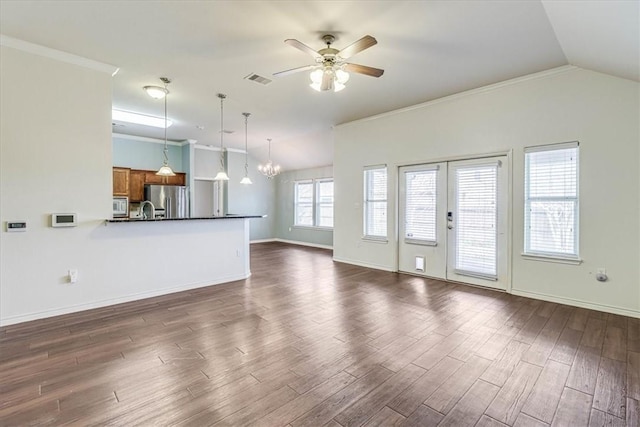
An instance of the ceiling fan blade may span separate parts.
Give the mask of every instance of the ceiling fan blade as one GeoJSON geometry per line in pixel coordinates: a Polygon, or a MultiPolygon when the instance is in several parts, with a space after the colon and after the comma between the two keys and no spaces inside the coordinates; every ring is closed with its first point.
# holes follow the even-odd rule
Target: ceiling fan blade
{"type": "Polygon", "coordinates": [[[306,65],[308,66],[304,66],[291,69],[278,72],[271,74],[275,77],[281,77],[300,72],[310,70],[316,67],[318,65],[306,65]]]}
{"type": "Polygon", "coordinates": [[[291,46],[311,55],[312,56],[317,59],[322,57],[318,52],[314,50],[310,47],[303,43],[295,39],[286,39],[285,42],[287,45],[291,46]]]}
{"type": "Polygon", "coordinates": [[[378,43],[374,37],[367,35],[360,39],[343,49],[338,54],[341,58],[346,59],[378,43]]]}
{"type": "Polygon", "coordinates": [[[376,68],[357,64],[347,63],[343,66],[345,70],[351,72],[363,74],[374,77],[378,77],[383,76],[384,70],[376,68]]]}
{"type": "Polygon", "coordinates": [[[334,87],[334,78],[333,73],[329,72],[324,72],[322,81],[321,86],[321,91],[332,90],[334,87]]]}

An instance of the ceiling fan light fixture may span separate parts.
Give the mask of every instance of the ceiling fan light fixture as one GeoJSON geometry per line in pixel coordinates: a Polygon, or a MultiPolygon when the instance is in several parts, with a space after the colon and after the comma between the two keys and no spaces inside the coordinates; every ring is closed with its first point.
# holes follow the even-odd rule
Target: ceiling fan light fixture
{"type": "Polygon", "coordinates": [[[336,69],[335,74],[336,82],[341,84],[344,85],[349,79],[349,73],[341,69],[336,69]]]}
{"type": "Polygon", "coordinates": [[[310,78],[312,82],[317,84],[319,88],[322,81],[324,70],[321,68],[317,68],[310,73],[310,78]]]}

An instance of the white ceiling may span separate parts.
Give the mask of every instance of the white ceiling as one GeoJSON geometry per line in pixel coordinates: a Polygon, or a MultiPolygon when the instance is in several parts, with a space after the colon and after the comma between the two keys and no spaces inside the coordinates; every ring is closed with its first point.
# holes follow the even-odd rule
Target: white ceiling
{"type": "MultiPolygon", "coordinates": [[[[267,159],[267,138],[273,138],[272,158],[288,170],[333,164],[332,126],[535,72],[570,64],[640,81],[640,9],[637,1],[278,1],[0,1],[0,6],[0,32],[4,35],[121,67],[113,82],[113,107],[159,116],[163,114],[162,101],[154,101],[143,92],[142,86],[160,84],[159,77],[170,76],[169,116],[175,123],[168,131],[169,140],[194,139],[203,144],[219,145],[220,116],[218,92],[226,93],[224,128],[235,132],[225,136],[225,145],[239,149],[244,147],[244,111],[252,113],[249,123],[249,151],[259,159],[267,159]],[[353,62],[385,69],[384,75],[378,79],[353,73],[346,89],[338,93],[319,93],[310,89],[307,72],[280,78],[265,86],[242,79],[252,72],[272,79],[271,73],[313,63],[312,58],[282,42],[293,37],[316,49],[323,47],[321,36],[327,32],[336,35],[335,47],[340,49],[369,33],[379,43],[349,59],[353,62]]],[[[162,130],[129,125],[114,127],[114,132],[161,138],[162,130]]]]}

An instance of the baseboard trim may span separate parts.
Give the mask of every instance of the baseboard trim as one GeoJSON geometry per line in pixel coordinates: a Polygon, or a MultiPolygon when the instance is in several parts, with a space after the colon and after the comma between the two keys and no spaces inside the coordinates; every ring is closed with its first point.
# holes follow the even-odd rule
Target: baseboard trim
{"type": "Polygon", "coordinates": [[[342,258],[337,257],[333,256],[333,261],[368,268],[386,271],[389,272],[397,272],[395,269],[375,264],[358,261],[342,258]]]}
{"type": "Polygon", "coordinates": [[[640,312],[620,307],[594,303],[577,299],[562,297],[541,293],[534,292],[515,289],[511,289],[511,293],[514,295],[526,297],[541,300],[573,306],[588,309],[615,314],[636,318],[640,318],[640,312]]]}
{"type": "Polygon", "coordinates": [[[277,242],[290,244],[317,248],[324,249],[333,250],[333,246],[318,244],[306,242],[291,240],[276,238],[271,238],[273,239],[268,239],[254,240],[250,242],[251,244],[256,243],[262,243],[277,242]]]}
{"type": "Polygon", "coordinates": [[[252,240],[251,239],[250,244],[259,243],[267,243],[274,242],[277,240],[274,238],[270,238],[266,239],[262,239],[252,240]]]}
{"type": "Polygon", "coordinates": [[[191,283],[169,288],[133,294],[121,297],[74,305],[61,308],[8,317],[0,319],[0,326],[5,326],[62,315],[74,313],[124,303],[190,290],[210,286],[218,285],[239,280],[244,280],[251,276],[250,272],[245,274],[225,276],[214,281],[210,281],[191,283]]]}

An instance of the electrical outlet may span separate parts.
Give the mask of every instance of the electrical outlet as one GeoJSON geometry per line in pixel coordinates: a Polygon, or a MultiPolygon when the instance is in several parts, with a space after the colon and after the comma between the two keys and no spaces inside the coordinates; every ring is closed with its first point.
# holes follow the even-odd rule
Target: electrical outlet
{"type": "Polygon", "coordinates": [[[73,284],[77,282],[78,280],[78,270],[76,269],[70,269],[68,272],[69,282],[73,284]]]}
{"type": "Polygon", "coordinates": [[[236,256],[239,257],[240,257],[241,252],[240,249],[237,249],[236,252],[236,256]]]}

